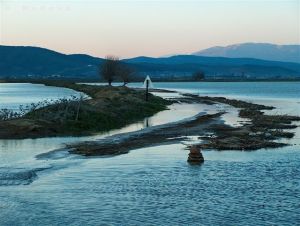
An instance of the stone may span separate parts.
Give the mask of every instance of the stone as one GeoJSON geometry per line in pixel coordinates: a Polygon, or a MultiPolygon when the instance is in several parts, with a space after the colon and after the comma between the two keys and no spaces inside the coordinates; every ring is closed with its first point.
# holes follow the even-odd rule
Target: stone
{"type": "Polygon", "coordinates": [[[202,154],[200,148],[199,148],[196,146],[192,146],[190,147],[190,151],[187,161],[191,164],[200,164],[204,162],[204,159],[202,154]]]}

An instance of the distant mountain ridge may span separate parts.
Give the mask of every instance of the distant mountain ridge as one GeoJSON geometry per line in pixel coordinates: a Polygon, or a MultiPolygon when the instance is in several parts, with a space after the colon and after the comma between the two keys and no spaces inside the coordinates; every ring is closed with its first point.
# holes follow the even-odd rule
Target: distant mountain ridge
{"type": "MultiPolygon", "coordinates": [[[[227,79],[268,79],[272,78],[279,79],[289,79],[300,78],[300,64],[287,62],[269,61],[251,58],[237,58],[215,57],[210,57],[190,55],[176,55],[178,56],[154,58],[145,56],[122,60],[135,69],[137,78],[143,79],[147,74],[157,80],[190,80],[195,72],[200,70],[204,72],[207,78],[216,79],[222,78],[227,79]]],[[[99,79],[99,75],[98,71],[103,59],[83,54],[64,54],[44,48],[35,47],[13,46],[0,46],[0,78],[19,78],[23,79],[30,78],[57,78],[61,79],[94,80],[99,79]]]]}
{"type": "Polygon", "coordinates": [[[49,75],[56,76],[62,75],[67,76],[73,76],[75,73],[79,76],[92,76],[95,72],[95,65],[98,65],[102,59],[83,54],[72,54],[68,55],[44,48],[37,47],[23,46],[0,46],[0,76],[34,76],[38,75],[48,77],[49,75]]]}
{"type": "Polygon", "coordinates": [[[207,78],[238,78],[242,79],[253,78],[261,79],[276,78],[293,78],[295,77],[300,78],[300,64],[287,62],[269,61],[251,58],[236,58],[214,57],[209,57],[189,55],[179,55],[165,58],[138,57],[124,60],[126,62],[131,64],[145,75],[149,74],[155,77],[172,76],[175,78],[179,76],[188,76],[197,70],[201,70],[205,72],[207,78]]]}
{"type": "Polygon", "coordinates": [[[243,44],[238,44],[226,46],[217,46],[206,49],[192,53],[192,55],[203,56],[219,57],[242,58],[254,58],[274,61],[278,61],[291,62],[300,63],[300,45],[278,45],[266,43],[241,43],[243,44]]]}

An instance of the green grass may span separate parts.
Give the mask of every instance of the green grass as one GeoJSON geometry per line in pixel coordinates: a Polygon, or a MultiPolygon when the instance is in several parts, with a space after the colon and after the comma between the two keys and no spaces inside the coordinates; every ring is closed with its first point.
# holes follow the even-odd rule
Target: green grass
{"type": "Polygon", "coordinates": [[[106,131],[123,127],[128,124],[140,121],[147,117],[149,117],[160,111],[167,109],[167,107],[171,102],[159,97],[149,94],[149,101],[145,101],[145,92],[141,90],[136,90],[125,87],[110,87],[106,86],[102,87],[86,85],[70,84],[63,86],[74,89],[74,90],[84,92],[93,98],[90,100],[86,100],[80,103],[80,107],[78,120],[75,120],[79,103],[79,101],[65,101],[65,102],[48,106],[30,112],[24,116],[24,118],[36,120],[40,122],[45,128],[55,130],[59,134],[88,134],[106,131]]]}

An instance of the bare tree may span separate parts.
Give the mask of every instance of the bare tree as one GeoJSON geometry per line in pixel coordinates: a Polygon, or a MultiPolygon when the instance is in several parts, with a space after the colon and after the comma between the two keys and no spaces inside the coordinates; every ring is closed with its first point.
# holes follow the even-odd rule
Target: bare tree
{"type": "Polygon", "coordinates": [[[114,56],[107,56],[104,60],[104,61],[100,66],[100,68],[99,73],[102,78],[107,81],[110,86],[117,74],[118,67],[119,63],[119,58],[114,56]]]}
{"type": "Polygon", "coordinates": [[[205,73],[203,71],[199,70],[200,71],[195,71],[197,72],[193,73],[192,78],[197,81],[202,80],[205,78],[205,73]]]}
{"type": "Polygon", "coordinates": [[[124,63],[118,65],[117,74],[121,79],[123,82],[123,86],[124,86],[129,83],[132,78],[132,76],[134,72],[133,68],[128,65],[124,63]]]}

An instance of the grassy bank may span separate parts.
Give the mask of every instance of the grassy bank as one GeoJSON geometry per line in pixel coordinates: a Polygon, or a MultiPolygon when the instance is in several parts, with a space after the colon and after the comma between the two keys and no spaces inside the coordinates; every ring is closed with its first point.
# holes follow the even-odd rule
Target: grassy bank
{"type": "Polygon", "coordinates": [[[21,117],[0,122],[0,138],[30,138],[52,136],[81,135],[87,135],[119,128],[127,124],[139,121],[158,112],[166,109],[171,102],[150,94],[148,102],[145,101],[145,93],[141,90],[136,90],[125,87],[94,86],[71,83],[65,83],[49,82],[45,85],[53,86],[57,86],[69,88],[87,94],[91,99],[78,99],[63,100],[54,104],[40,108],[32,110],[21,117]]]}

